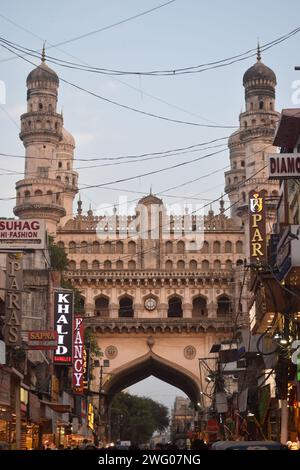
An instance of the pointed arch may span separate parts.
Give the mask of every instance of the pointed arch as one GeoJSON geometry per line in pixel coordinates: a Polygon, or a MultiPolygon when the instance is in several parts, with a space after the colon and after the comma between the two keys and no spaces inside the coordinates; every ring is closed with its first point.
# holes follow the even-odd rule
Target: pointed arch
{"type": "Polygon", "coordinates": [[[187,370],[180,366],[157,355],[150,350],[146,355],[142,356],[135,360],[129,362],[113,371],[111,378],[103,386],[108,405],[115,395],[115,394],[128,387],[152,375],[163,381],[180,389],[187,395],[194,404],[198,403],[200,399],[199,379],[187,370]]]}

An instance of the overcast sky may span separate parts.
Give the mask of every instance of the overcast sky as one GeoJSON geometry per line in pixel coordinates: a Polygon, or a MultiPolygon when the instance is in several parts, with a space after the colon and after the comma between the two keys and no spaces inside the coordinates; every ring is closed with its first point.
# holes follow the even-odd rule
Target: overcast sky
{"type": "MultiPolygon", "coordinates": [[[[179,0],[147,15],[48,51],[52,55],[59,58],[106,68],[138,71],[180,68],[230,57],[255,47],[258,39],[263,43],[269,42],[299,26],[299,0],[253,0],[249,2],[239,2],[232,0],[179,0]]],[[[207,124],[212,123],[225,126],[238,125],[238,115],[244,105],[242,78],[244,71],[255,62],[251,58],[232,65],[198,74],[164,77],[112,77],[55,67],[59,76],[105,97],[136,108],[175,119],[207,124]]],[[[61,83],[59,91],[59,110],[63,108],[65,126],[76,138],[76,157],[112,157],[153,152],[191,145],[229,135],[234,129],[211,129],[172,123],[141,115],[112,105],[61,83]]],[[[38,0],[17,1],[11,0],[0,4],[1,36],[29,48],[40,50],[45,39],[48,46],[109,25],[163,3],[158,0],[90,0],[42,2],[38,0]]],[[[223,190],[223,169],[228,163],[228,152],[156,175],[140,178],[121,184],[111,184],[109,189],[84,190],[84,184],[97,184],[158,169],[208,153],[202,152],[154,160],[81,170],[79,179],[84,211],[90,203],[93,209],[118,203],[119,195],[127,195],[129,200],[135,200],[143,192],[148,192],[151,185],[154,193],[164,192],[168,188],[215,170],[221,170],[212,176],[185,186],[182,190],[170,191],[170,195],[211,199],[218,197],[223,190]]],[[[6,103],[0,106],[1,153],[24,155],[24,150],[19,138],[19,115],[26,110],[26,76],[33,67],[21,59],[12,58],[12,54],[0,47],[0,79],[6,84],[6,103]]],[[[277,73],[277,110],[292,106],[293,81],[300,80],[300,72],[294,72],[294,65],[300,65],[299,47],[300,33],[287,41],[263,53],[262,61],[277,73]]],[[[7,169],[19,172],[23,170],[24,160],[0,157],[1,197],[15,196],[14,185],[21,175],[3,176],[7,169]]],[[[156,400],[161,390],[161,401],[170,404],[177,393],[170,387],[170,397],[166,397],[168,386],[161,388],[155,384],[152,388],[145,384],[144,391],[156,389],[156,400]]],[[[11,216],[14,201],[0,202],[0,216],[11,216]]],[[[174,202],[175,198],[163,197],[167,203],[174,202]]],[[[76,167],[91,165],[76,162],[76,167]]]]}

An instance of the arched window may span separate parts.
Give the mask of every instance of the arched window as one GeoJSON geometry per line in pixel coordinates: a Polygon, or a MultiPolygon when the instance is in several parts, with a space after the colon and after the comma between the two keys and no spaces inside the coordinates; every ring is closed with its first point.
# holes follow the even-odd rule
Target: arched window
{"type": "Polygon", "coordinates": [[[61,176],[57,175],[59,176],[56,176],[56,180],[59,181],[61,181],[61,176]]]}
{"type": "Polygon", "coordinates": [[[177,253],[182,254],[185,252],[185,243],[182,241],[178,241],[177,246],[177,253]]]}
{"type": "Polygon", "coordinates": [[[100,243],[98,241],[94,241],[92,244],[92,252],[97,254],[100,253],[100,243]]]}
{"type": "Polygon", "coordinates": [[[209,270],[210,264],[209,266],[209,261],[207,260],[203,260],[201,266],[203,271],[209,270]]]}
{"type": "Polygon", "coordinates": [[[77,309],[78,313],[84,313],[85,311],[85,298],[82,296],[80,296],[78,302],[78,304],[77,309]]]}
{"type": "Polygon", "coordinates": [[[30,191],[26,190],[28,191],[25,191],[24,195],[25,201],[28,201],[30,198],[30,191]]]}
{"type": "Polygon", "coordinates": [[[48,106],[48,111],[51,112],[52,112],[52,106],[50,103],[48,106]]]}
{"type": "Polygon", "coordinates": [[[171,241],[167,241],[165,245],[165,250],[166,254],[169,254],[173,252],[173,245],[171,241]]]}
{"type": "Polygon", "coordinates": [[[103,246],[104,252],[105,254],[109,254],[112,253],[112,245],[110,241],[106,241],[103,246]]]}
{"type": "Polygon", "coordinates": [[[259,101],[259,109],[262,110],[264,109],[264,102],[263,101],[259,101]]]}
{"type": "Polygon", "coordinates": [[[201,251],[203,253],[209,253],[209,243],[208,241],[204,241],[203,244],[201,251]]]}
{"type": "Polygon", "coordinates": [[[238,259],[236,263],[237,266],[243,266],[244,264],[243,260],[242,259],[238,259]]]}
{"type": "Polygon", "coordinates": [[[221,268],[221,261],[219,260],[215,260],[214,263],[214,269],[216,270],[220,270],[221,268]]]}
{"type": "Polygon", "coordinates": [[[236,253],[243,253],[243,242],[241,241],[237,241],[236,244],[236,253]]]}
{"type": "Polygon", "coordinates": [[[134,241],[130,241],[128,244],[128,253],[131,254],[135,254],[136,252],[136,243],[134,241]]]}
{"type": "Polygon", "coordinates": [[[193,302],[192,317],[198,318],[200,317],[207,316],[208,313],[207,308],[207,302],[205,298],[201,296],[199,296],[195,298],[194,297],[193,302]]]}
{"type": "Polygon", "coordinates": [[[243,159],[241,162],[241,167],[244,168],[245,166],[245,162],[243,159]]]}
{"type": "Polygon", "coordinates": [[[65,184],[68,185],[69,185],[69,178],[67,175],[65,178],[65,184]]]}
{"type": "Polygon", "coordinates": [[[213,248],[213,252],[216,253],[220,253],[221,251],[221,243],[218,241],[214,241],[213,248]]]}
{"type": "Polygon", "coordinates": [[[109,315],[109,299],[106,297],[102,296],[95,298],[95,315],[101,317],[108,317],[109,315]]]}
{"type": "Polygon", "coordinates": [[[166,270],[171,271],[173,268],[173,262],[171,260],[167,260],[165,266],[166,270]]]}
{"type": "Polygon", "coordinates": [[[119,317],[122,318],[130,318],[134,317],[133,303],[133,299],[132,298],[128,296],[123,296],[119,301],[119,317]]]}
{"type": "Polygon", "coordinates": [[[111,267],[112,265],[110,260],[106,260],[105,262],[104,260],[104,269],[111,269],[111,267]]]}
{"type": "Polygon", "coordinates": [[[122,241],[117,241],[116,244],[116,253],[118,254],[122,254],[124,250],[123,243],[122,241]]]}
{"type": "Polygon", "coordinates": [[[192,240],[194,241],[190,241],[189,247],[189,251],[194,251],[194,253],[197,249],[197,245],[196,241],[192,240]]]}
{"type": "Polygon", "coordinates": [[[41,103],[39,103],[39,110],[42,110],[43,108],[43,104],[41,103]]]}
{"type": "Polygon", "coordinates": [[[253,102],[251,102],[250,105],[250,110],[253,110],[253,102]]]}
{"type": "Polygon", "coordinates": [[[121,260],[117,260],[116,264],[116,268],[119,269],[123,269],[123,261],[121,260]]]}
{"type": "Polygon", "coordinates": [[[57,244],[58,247],[62,249],[64,249],[64,242],[63,241],[59,241],[57,244]]]}
{"type": "Polygon", "coordinates": [[[185,268],[185,262],[182,260],[178,260],[177,265],[177,269],[182,270],[186,269],[185,268]]]}
{"type": "Polygon", "coordinates": [[[54,202],[53,201],[53,194],[51,190],[48,190],[47,193],[48,198],[47,198],[50,203],[54,202]]]}
{"type": "Polygon", "coordinates": [[[74,241],[70,241],[69,244],[69,253],[76,253],[76,243],[74,241]]]}
{"type": "Polygon", "coordinates": [[[230,241],[226,241],[225,244],[225,253],[231,253],[232,251],[232,242],[230,241]]]}
{"type": "Polygon", "coordinates": [[[244,127],[247,128],[247,121],[244,121],[244,127]]]}
{"type": "Polygon", "coordinates": [[[195,271],[197,270],[197,261],[195,260],[191,260],[189,264],[189,266],[190,270],[195,271]]]}
{"type": "Polygon", "coordinates": [[[85,270],[89,269],[88,268],[88,262],[86,260],[82,260],[80,263],[80,269],[85,270]]]}
{"type": "Polygon", "coordinates": [[[128,265],[128,269],[131,270],[135,270],[136,268],[136,262],[133,260],[129,260],[128,265]]]}
{"type": "Polygon", "coordinates": [[[82,241],[81,244],[81,253],[85,253],[84,254],[88,253],[88,243],[86,241],[82,241]]]}
{"type": "Polygon", "coordinates": [[[225,316],[230,314],[231,312],[231,303],[230,298],[226,295],[225,294],[218,297],[217,308],[217,316],[225,316]]]}
{"type": "Polygon", "coordinates": [[[168,317],[173,318],[178,317],[182,317],[183,315],[182,304],[182,300],[181,298],[177,296],[174,296],[170,298],[168,302],[168,317]]]}
{"type": "Polygon", "coordinates": [[[254,118],[251,122],[251,125],[254,126],[256,125],[256,121],[254,118]]]}
{"type": "Polygon", "coordinates": [[[42,196],[42,194],[43,194],[41,190],[36,190],[34,193],[34,195],[38,197],[42,196]]]}
{"type": "Polygon", "coordinates": [[[74,260],[70,260],[72,261],[69,261],[68,265],[68,269],[71,270],[76,270],[76,262],[74,260]]]}
{"type": "Polygon", "coordinates": [[[232,261],[230,260],[226,260],[225,265],[227,270],[231,270],[232,268],[232,261]]]}
{"type": "Polygon", "coordinates": [[[273,110],[273,104],[271,101],[269,104],[269,109],[272,110],[273,110]]]}
{"type": "Polygon", "coordinates": [[[93,260],[92,265],[92,269],[96,270],[99,269],[99,261],[97,260],[93,260]]]}

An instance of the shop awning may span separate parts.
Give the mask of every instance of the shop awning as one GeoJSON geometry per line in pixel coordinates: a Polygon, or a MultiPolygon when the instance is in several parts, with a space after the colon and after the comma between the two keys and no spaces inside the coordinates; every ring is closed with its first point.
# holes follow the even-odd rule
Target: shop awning
{"type": "Polygon", "coordinates": [[[67,413],[71,412],[71,405],[67,404],[62,404],[54,402],[41,401],[41,403],[47,406],[57,413],[67,413]]]}

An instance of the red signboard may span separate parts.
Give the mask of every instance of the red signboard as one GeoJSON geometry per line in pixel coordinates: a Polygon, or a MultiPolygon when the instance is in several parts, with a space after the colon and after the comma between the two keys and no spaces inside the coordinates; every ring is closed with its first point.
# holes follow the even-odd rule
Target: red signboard
{"type": "Polygon", "coordinates": [[[47,350],[56,349],[58,344],[58,335],[57,331],[51,330],[37,330],[35,331],[28,331],[28,341],[26,349],[33,350],[47,350]]]}
{"type": "Polygon", "coordinates": [[[73,349],[73,392],[78,394],[82,394],[84,390],[84,330],[83,317],[76,315],[74,319],[74,326],[73,349]]]}

